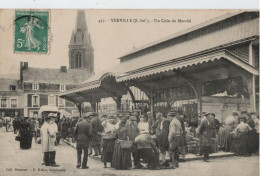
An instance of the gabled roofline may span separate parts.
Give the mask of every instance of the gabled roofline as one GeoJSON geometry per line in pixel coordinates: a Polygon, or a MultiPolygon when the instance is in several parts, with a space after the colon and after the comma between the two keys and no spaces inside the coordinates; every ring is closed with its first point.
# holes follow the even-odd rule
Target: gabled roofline
{"type": "Polygon", "coordinates": [[[122,56],[116,59],[121,59],[125,57],[135,53],[149,48],[153,46],[167,41],[184,35],[200,29],[208,26],[219,22],[227,19],[238,15],[243,13],[250,12],[256,12],[252,10],[253,11],[244,11],[240,12],[228,13],[218,17],[211,19],[207,21],[194,26],[187,29],[185,29],[173,34],[162,39],[157,40],[139,47],[136,48],[128,52],[122,56]]]}

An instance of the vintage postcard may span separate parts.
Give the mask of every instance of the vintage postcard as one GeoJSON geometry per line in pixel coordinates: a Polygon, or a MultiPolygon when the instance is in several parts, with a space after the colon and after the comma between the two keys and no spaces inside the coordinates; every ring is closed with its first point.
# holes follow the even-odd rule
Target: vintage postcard
{"type": "Polygon", "coordinates": [[[189,176],[216,176],[220,175],[257,176],[259,172],[259,10],[109,10],[69,9],[1,9],[0,14],[0,165],[0,176],[56,175],[63,176],[85,175],[102,176],[167,176],[172,175],[189,176]]]}

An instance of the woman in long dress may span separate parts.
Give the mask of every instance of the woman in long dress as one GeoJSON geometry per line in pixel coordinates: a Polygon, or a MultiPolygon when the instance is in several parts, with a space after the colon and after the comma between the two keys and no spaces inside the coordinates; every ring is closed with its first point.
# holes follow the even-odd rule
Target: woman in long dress
{"type": "Polygon", "coordinates": [[[105,138],[106,133],[107,134],[111,134],[115,133],[115,125],[112,124],[112,120],[114,119],[110,119],[108,120],[104,120],[102,123],[103,128],[104,126],[104,134],[102,134],[102,149],[101,160],[104,164],[104,168],[107,168],[107,162],[112,162],[113,155],[115,143],[116,138],[105,138]]]}
{"type": "Polygon", "coordinates": [[[21,138],[20,139],[20,148],[23,149],[30,149],[31,147],[32,135],[30,127],[30,125],[27,120],[28,119],[24,117],[24,118],[21,123],[20,126],[20,128],[19,133],[21,138]]]}
{"type": "Polygon", "coordinates": [[[241,155],[248,156],[249,154],[249,140],[248,133],[252,130],[248,124],[244,122],[246,122],[246,117],[242,115],[239,119],[240,123],[232,134],[232,139],[233,137],[232,144],[232,151],[237,155],[241,155]]]}
{"type": "Polygon", "coordinates": [[[220,127],[218,134],[218,143],[220,147],[220,151],[221,150],[228,152],[231,150],[231,146],[232,142],[231,135],[230,133],[236,128],[237,122],[236,118],[234,118],[238,115],[235,111],[233,114],[232,112],[232,116],[228,117],[227,118],[224,125],[220,127]]]}
{"type": "Polygon", "coordinates": [[[252,130],[251,129],[248,133],[248,138],[249,154],[256,152],[255,151],[255,145],[256,141],[255,136],[256,133],[255,128],[255,123],[251,116],[251,114],[246,114],[246,118],[247,118],[246,122],[252,130]]]}
{"type": "Polygon", "coordinates": [[[128,149],[121,148],[119,140],[127,140],[129,137],[128,131],[125,125],[126,125],[127,120],[128,119],[124,118],[120,120],[122,121],[121,122],[119,128],[117,132],[118,139],[116,140],[114,149],[112,162],[111,166],[116,169],[120,170],[124,170],[128,169],[132,167],[131,156],[131,151],[132,150],[128,149]]]}

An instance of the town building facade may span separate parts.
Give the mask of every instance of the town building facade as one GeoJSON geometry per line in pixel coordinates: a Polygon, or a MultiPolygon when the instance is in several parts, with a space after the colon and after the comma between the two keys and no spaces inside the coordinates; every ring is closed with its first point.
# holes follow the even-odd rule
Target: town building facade
{"type": "Polygon", "coordinates": [[[19,87],[18,81],[17,79],[1,78],[0,81],[0,98],[1,102],[0,107],[0,116],[4,117],[7,116],[11,117],[18,116],[23,116],[24,114],[24,104],[23,106],[24,98],[23,93],[19,87]]]}
{"type": "Polygon", "coordinates": [[[60,93],[73,88],[93,75],[94,71],[94,51],[91,43],[90,34],[87,29],[85,14],[84,10],[79,10],[77,14],[75,30],[72,33],[71,40],[68,46],[69,50],[69,68],[66,66],[62,66],[58,69],[46,68],[41,68],[29,67],[29,62],[20,62],[20,78],[15,80],[5,79],[0,80],[2,83],[0,88],[1,104],[0,111],[2,116],[10,116],[12,117],[17,116],[38,117],[39,108],[45,105],[56,106],[60,109],[63,114],[68,115],[79,115],[78,109],[82,106],[78,104],[57,96],[60,93]]]}

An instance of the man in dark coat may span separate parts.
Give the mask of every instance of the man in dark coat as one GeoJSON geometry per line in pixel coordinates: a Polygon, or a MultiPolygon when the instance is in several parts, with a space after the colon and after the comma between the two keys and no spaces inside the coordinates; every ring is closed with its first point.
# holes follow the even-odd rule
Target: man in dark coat
{"type": "Polygon", "coordinates": [[[217,133],[218,135],[219,127],[220,129],[220,124],[219,120],[215,118],[215,114],[214,113],[210,113],[212,114],[210,115],[213,122],[213,127],[216,135],[217,133]]]}
{"type": "Polygon", "coordinates": [[[13,124],[14,134],[17,134],[18,128],[18,120],[16,116],[13,121],[13,124]]]}
{"type": "Polygon", "coordinates": [[[202,151],[204,155],[204,161],[207,162],[208,162],[209,158],[209,155],[212,143],[212,138],[215,138],[214,130],[212,121],[210,117],[210,113],[206,113],[201,120],[199,127],[197,128],[197,132],[201,137],[201,141],[202,149],[203,149],[202,151]]]}
{"type": "Polygon", "coordinates": [[[102,155],[101,154],[101,133],[102,133],[104,129],[102,125],[102,122],[98,117],[97,113],[91,112],[89,114],[88,112],[88,117],[89,115],[92,119],[91,123],[92,127],[92,134],[93,132],[92,140],[92,144],[91,144],[93,148],[95,153],[94,156],[102,155]]]}
{"type": "MultiPolygon", "coordinates": [[[[75,129],[76,125],[78,121],[78,117],[73,117],[72,121],[70,123],[69,129],[73,132],[75,129]]],[[[73,135],[72,138],[72,143],[75,143],[75,139],[73,135]]]]}
{"type": "Polygon", "coordinates": [[[88,159],[88,149],[92,139],[92,125],[86,120],[91,117],[88,115],[84,116],[83,117],[83,121],[77,123],[74,133],[74,136],[76,140],[77,156],[77,168],[80,168],[81,164],[81,159],[82,149],[84,153],[82,165],[82,169],[88,169],[87,163],[88,159]]]}
{"type": "Polygon", "coordinates": [[[162,161],[161,166],[166,167],[170,166],[169,165],[169,164],[166,160],[166,151],[170,150],[169,149],[169,143],[168,138],[169,130],[170,120],[169,120],[165,117],[162,116],[162,113],[157,113],[156,116],[156,121],[152,128],[156,135],[156,137],[160,151],[160,157],[162,161]]]}

